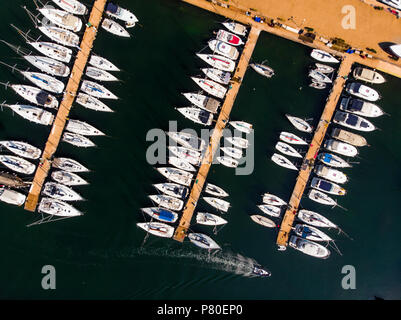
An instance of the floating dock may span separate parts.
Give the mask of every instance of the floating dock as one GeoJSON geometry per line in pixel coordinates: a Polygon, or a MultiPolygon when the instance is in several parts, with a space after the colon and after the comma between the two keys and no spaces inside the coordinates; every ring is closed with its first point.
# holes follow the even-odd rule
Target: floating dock
{"type": "Polygon", "coordinates": [[[43,185],[51,167],[52,158],[56,151],[61,139],[64,128],[68,119],[69,113],[76,96],[84,70],[91,52],[103,14],[107,0],[95,0],[89,18],[80,46],[79,50],[74,63],[69,80],[65,89],[63,98],[56,116],[44,150],[35,174],[25,205],[25,210],[35,212],[43,185]]]}
{"type": "Polygon", "coordinates": [[[216,151],[222,138],[223,130],[228,122],[231,111],[246,71],[261,30],[256,27],[252,27],[249,33],[249,35],[231,82],[230,81],[231,87],[228,91],[223,104],[208,146],[203,158],[188,199],[185,205],[181,219],[172,239],[182,242],[186,236],[186,233],[190,225],[193,214],[199,199],[216,151]]]}

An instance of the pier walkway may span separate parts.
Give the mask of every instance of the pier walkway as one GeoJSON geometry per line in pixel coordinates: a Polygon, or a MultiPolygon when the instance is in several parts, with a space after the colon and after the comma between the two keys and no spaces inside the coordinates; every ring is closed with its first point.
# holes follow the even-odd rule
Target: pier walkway
{"type": "Polygon", "coordinates": [[[250,31],[249,35],[231,82],[231,87],[228,91],[223,104],[209,143],[209,145],[205,153],[200,167],[196,177],[188,199],[184,208],[182,216],[173,238],[178,241],[182,242],[186,236],[186,232],[190,226],[191,220],[209,171],[213,161],[214,155],[219,146],[223,131],[229,120],[229,117],[243,78],[247,69],[250,60],[261,30],[253,26],[250,31]]]}
{"type": "Polygon", "coordinates": [[[88,23],[81,42],[80,47],[73,66],[70,77],[66,86],[62,100],[45,147],[34,177],[25,205],[25,210],[35,212],[42,187],[50,169],[52,158],[56,151],[60,141],[73,102],[79,87],[80,82],[92,48],[107,0],[95,0],[90,15],[88,23]]]}

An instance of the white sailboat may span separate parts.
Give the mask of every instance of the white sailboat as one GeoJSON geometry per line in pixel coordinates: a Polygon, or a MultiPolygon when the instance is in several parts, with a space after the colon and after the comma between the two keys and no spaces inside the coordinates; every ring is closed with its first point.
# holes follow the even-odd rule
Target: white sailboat
{"type": "Polygon", "coordinates": [[[301,221],[310,225],[318,227],[331,228],[338,228],[338,226],[323,216],[315,212],[309,210],[301,209],[298,213],[297,218],[301,220],[301,221]]]}
{"type": "Polygon", "coordinates": [[[312,189],[311,189],[308,194],[309,199],[322,204],[332,206],[336,206],[337,204],[337,202],[332,198],[325,193],[318,190],[312,189]]]}
{"type": "Polygon", "coordinates": [[[226,155],[231,157],[235,159],[241,159],[243,155],[242,156],[242,151],[243,150],[232,147],[224,147],[220,149],[226,154],[226,155]]]}
{"type": "Polygon", "coordinates": [[[97,111],[106,112],[114,112],[114,111],[101,101],[98,99],[85,93],[79,92],[75,101],[82,106],[89,109],[97,111]]]}
{"type": "Polygon", "coordinates": [[[203,197],[204,200],[209,204],[219,210],[225,212],[227,212],[230,207],[230,203],[229,202],[222,199],[217,198],[213,197],[203,197]]]}
{"type": "Polygon", "coordinates": [[[241,24],[231,21],[233,22],[226,22],[222,23],[228,30],[238,35],[245,36],[246,36],[247,30],[247,28],[241,24]]]}
{"type": "Polygon", "coordinates": [[[105,134],[91,125],[85,122],[77,120],[71,119],[69,119],[67,124],[66,126],[66,130],[71,132],[74,133],[86,136],[101,136],[105,135],[105,134]]]}
{"type": "Polygon", "coordinates": [[[108,60],[104,58],[94,54],[92,54],[89,60],[89,64],[100,69],[108,71],[119,71],[121,70],[108,60]]]}
{"type": "Polygon", "coordinates": [[[275,146],[276,149],[284,154],[292,157],[303,158],[303,156],[294,148],[292,146],[281,141],[278,141],[275,146]]]}
{"type": "Polygon", "coordinates": [[[249,134],[253,131],[253,127],[252,124],[242,121],[230,121],[229,124],[235,128],[237,130],[243,132],[247,134],[249,134]]]}
{"type": "Polygon", "coordinates": [[[309,72],[309,76],[317,81],[321,83],[332,83],[332,81],[327,75],[314,69],[309,72]]]}
{"type": "Polygon", "coordinates": [[[42,193],[47,196],[52,198],[55,199],[63,201],[77,201],[84,200],[79,194],[70,188],[62,184],[53,182],[47,182],[44,186],[42,193]]]}
{"type": "Polygon", "coordinates": [[[174,183],[160,183],[152,185],[158,190],[166,195],[179,198],[184,199],[186,198],[189,192],[188,188],[182,185],[174,183]]]}
{"type": "Polygon", "coordinates": [[[239,148],[244,148],[242,149],[248,148],[249,145],[249,141],[247,139],[239,137],[233,136],[235,137],[226,137],[225,139],[230,143],[239,148]]]}
{"type": "Polygon", "coordinates": [[[207,77],[216,82],[224,85],[228,85],[231,79],[231,74],[228,72],[223,71],[218,69],[212,68],[202,68],[201,70],[207,77]]]}
{"type": "Polygon", "coordinates": [[[195,107],[184,107],[180,108],[176,108],[176,110],[180,112],[183,116],[196,123],[201,124],[206,126],[210,126],[212,124],[213,118],[213,114],[205,110],[195,107]]]}
{"type": "Polygon", "coordinates": [[[169,146],[168,149],[176,156],[184,160],[193,165],[199,165],[201,158],[201,153],[192,149],[186,148],[185,147],[169,146]]]}
{"type": "Polygon", "coordinates": [[[263,204],[257,206],[261,211],[270,216],[275,217],[279,217],[281,212],[281,208],[273,205],[263,204]]]}
{"type": "Polygon", "coordinates": [[[217,197],[226,197],[230,195],[225,191],[222,188],[208,182],[205,188],[205,192],[209,194],[213,195],[217,197]]]}
{"type": "Polygon", "coordinates": [[[76,0],[51,0],[56,4],[62,9],[68,12],[79,15],[83,15],[87,14],[88,10],[87,9],[83,4],[76,0]]]}
{"type": "Polygon", "coordinates": [[[58,158],[54,158],[53,162],[52,163],[53,167],[58,168],[62,170],[64,170],[68,172],[87,172],[90,170],[78,162],[74,160],[69,158],[60,157],[58,158]]]}
{"type": "Polygon", "coordinates": [[[84,214],[69,204],[65,202],[56,199],[48,198],[44,197],[46,198],[42,198],[41,202],[39,204],[38,208],[38,212],[56,216],[65,217],[71,217],[83,215],[84,214]]]}
{"type": "Polygon", "coordinates": [[[208,93],[214,96],[223,99],[227,91],[227,89],[218,83],[211,80],[194,77],[190,77],[197,85],[208,93]]]}
{"type": "Polygon", "coordinates": [[[319,61],[327,63],[339,63],[339,60],[335,58],[330,54],[322,50],[318,49],[313,49],[311,53],[311,57],[319,61]]]}
{"type": "Polygon", "coordinates": [[[306,121],[298,117],[292,116],[288,114],[286,114],[287,119],[292,123],[295,128],[303,132],[311,133],[313,129],[311,125],[306,121]]]}
{"type": "Polygon", "coordinates": [[[234,168],[236,168],[239,164],[238,160],[232,158],[227,156],[219,156],[215,158],[219,163],[227,167],[234,168]]]}
{"type": "Polygon", "coordinates": [[[118,80],[115,76],[108,72],[104,70],[92,66],[88,66],[86,69],[86,71],[85,75],[95,80],[102,81],[118,81],[118,80]]]}
{"type": "Polygon", "coordinates": [[[327,241],[325,242],[333,241],[333,239],[323,232],[317,228],[315,227],[304,224],[297,224],[294,229],[294,233],[298,236],[300,237],[308,240],[321,242],[322,241],[327,241]]]}
{"type": "Polygon", "coordinates": [[[27,79],[33,83],[40,88],[54,93],[62,93],[65,87],[64,83],[47,74],[37,72],[21,71],[21,74],[27,79]]]}
{"type": "Polygon", "coordinates": [[[328,74],[332,73],[335,69],[333,67],[323,64],[319,63],[315,63],[315,64],[317,71],[318,71],[322,73],[328,74]]]}
{"type": "Polygon", "coordinates": [[[178,157],[169,157],[168,159],[168,163],[174,166],[179,169],[192,172],[196,171],[196,169],[193,165],[182,159],[178,157]]]}
{"type": "Polygon", "coordinates": [[[288,159],[280,154],[274,153],[271,158],[272,161],[281,166],[289,169],[298,171],[299,169],[288,159]]]}
{"type": "Polygon", "coordinates": [[[164,223],[158,222],[150,222],[146,223],[137,223],[137,226],[141,228],[147,232],[156,236],[167,238],[171,238],[173,236],[174,232],[174,227],[168,225],[164,223]]]}
{"type": "Polygon", "coordinates": [[[38,41],[35,42],[31,41],[27,41],[27,43],[37,50],[39,52],[51,58],[58,60],[62,62],[69,63],[71,59],[72,55],[72,50],[59,44],[53,43],[54,42],[38,41]]]}
{"type": "Polygon", "coordinates": [[[82,83],[81,87],[81,91],[90,95],[98,98],[111,99],[118,99],[118,97],[116,96],[103,86],[97,83],[92,81],[84,80],[82,83]]]}
{"type": "Polygon", "coordinates": [[[56,170],[58,171],[54,171],[51,175],[52,179],[57,182],[68,186],[86,185],[90,184],[88,182],[76,174],[74,173],[61,170],[56,170]]]}
{"type": "Polygon", "coordinates": [[[184,202],[178,198],[167,195],[162,195],[158,194],[160,195],[149,195],[149,198],[160,206],[170,210],[177,211],[181,210],[184,204],[184,202]]]}
{"type": "Polygon", "coordinates": [[[77,17],[72,14],[62,10],[44,7],[44,8],[39,9],[39,12],[49,20],[53,23],[62,28],[73,31],[74,32],[78,32],[80,31],[82,27],[82,23],[81,19],[77,17]]]}
{"type": "Polygon", "coordinates": [[[213,226],[222,225],[227,223],[227,220],[224,219],[216,215],[210,213],[202,212],[198,212],[196,216],[196,221],[198,224],[205,225],[213,226]]]}
{"type": "Polygon", "coordinates": [[[250,217],[254,222],[266,227],[271,228],[275,228],[276,226],[276,224],[270,219],[266,217],[261,215],[258,215],[254,214],[256,215],[251,215],[250,217]]]}
{"type": "Polygon", "coordinates": [[[173,182],[181,184],[186,186],[190,186],[191,182],[192,182],[193,174],[190,173],[186,171],[180,169],[167,167],[160,167],[156,170],[164,176],[169,180],[173,182]]]}
{"type": "Polygon", "coordinates": [[[70,68],[63,63],[52,58],[41,56],[26,55],[22,57],[27,60],[30,63],[41,71],[54,76],[65,77],[67,77],[70,73],[70,68]]]}
{"type": "Polygon", "coordinates": [[[180,132],[167,132],[167,134],[171,139],[185,147],[191,149],[198,151],[202,151],[205,147],[206,143],[205,140],[202,139],[194,135],[187,132],[182,131],[180,132]]]}
{"type": "Polygon", "coordinates": [[[76,133],[66,132],[64,132],[63,136],[62,141],[66,142],[78,147],[94,147],[97,145],[96,144],[86,137],[76,133]]]}
{"type": "Polygon", "coordinates": [[[317,158],[317,159],[323,163],[332,167],[344,168],[351,167],[351,165],[347,162],[338,156],[330,153],[320,153],[317,158]]]}
{"type": "Polygon", "coordinates": [[[287,132],[282,132],[281,131],[279,139],[283,141],[290,144],[305,145],[308,143],[304,141],[304,140],[294,134],[287,132]]]}
{"type": "Polygon", "coordinates": [[[157,207],[149,207],[147,208],[141,208],[141,211],[149,215],[149,216],[162,222],[173,223],[177,220],[178,216],[178,214],[172,211],[163,208],[157,207]]]}
{"type": "Polygon", "coordinates": [[[17,114],[22,117],[32,122],[43,125],[50,125],[52,124],[54,119],[54,115],[53,114],[38,107],[27,105],[22,105],[16,104],[12,105],[2,104],[2,106],[5,106],[11,109],[17,114]]]}
{"type": "Polygon", "coordinates": [[[221,29],[217,32],[216,37],[216,39],[227,43],[234,46],[239,46],[244,44],[244,43],[241,38],[234,34],[221,29]]]}
{"type": "Polygon", "coordinates": [[[204,234],[200,233],[189,233],[188,236],[188,238],[192,243],[201,248],[210,250],[215,249],[221,249],[219,245],[212,239],[208,236],[204,234]]]}
{"type": "Polygon", "coordinates": [[[269,193],[265,193],[264,195],[263,193],[263,200],[262,200],[264,204],[272,205],[276,206],[280,206],[287,205],[287,203],[283,200],[277,196],[269,193]]]}
{"type": "Polygon", "coordinates": [[[38,159],[40,156],[42,152],[39,148],[33,146],[25,142],[19,141],[5,140],[7,141],[0,141],[0,145],[6,148],[18,156],[31,159],[38,159]]]}
{"type": "Polygon", "coordinates": [[[213,54],[196,54],[198,57],[207,63],[214,68],[224,71],[233,72],[235,68],[235,62],[228,58],[221,55],[213,54]]]}
{"type": "Polygon", "coordinates": [[[37,28],[49,38],[54,41],[64,46],[77,47],[79,46],[79,36],[72,32],[64,29],[63,28],[48,26],[41,26],[37,28]]]}
{"type": "Polygon", "coordinates": [[[105,18],[102,23],[101,26],[103,29],[115,35],[128,38],[130,37],[130,35],[124,27],[123,27],[118,23],[117,22],[107,18],[105,18]]]}
{"type": "Polygon", "coordinates": [[[25,195],[15,191],[14,190],[6,189],[3,187],[1,188],[0,189],[0,201],[10,204],[18,206],[22,206],[25,203],[26,197],[25,195]]]}
{"type": "Polygon", "coordinates": [[[182,93],[185,98],[189,100],[192,104],[213,114],[217,112],[221,104],[217,99],[200,94],[194,93],[182,93]]]}
{"type": "Polygon", "coordinates": [[[43,90],[39,89],[39,88],[27,85],[18,85],[14,84],[9,86],[19,95],[26,100],[37,105],[49,108],[58,109],[59,104],[57,99],[52,95],[43,90]]]}

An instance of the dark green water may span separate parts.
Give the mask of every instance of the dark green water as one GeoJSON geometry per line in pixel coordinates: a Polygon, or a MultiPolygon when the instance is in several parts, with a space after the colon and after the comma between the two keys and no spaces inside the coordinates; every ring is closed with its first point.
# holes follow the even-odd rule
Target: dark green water
{"type": "MultiPolygon", "coordinates": [[[[301,206],[321,212],[353,237],[353,241],[331,231],[344,256],[335,253],[327,260],[316,260],[291,249],[278,253],[275,243],[276,232],[254,224],[247,215],[257,211],[261,193],[269,191],[287,200],[295,183],[296,173],[277,166],[269,160],[281,130],[293,130],[283,114],[288,113],[318,120],[329,92],[310,89],[305,74],[310,63],[309,48],[262,33],[253,56],[255,61],[267,60],[277,73],[270,81],[248,70],[233,109],[232,119],[249,121],[255,128],[255,170],[251,176],[235,176],[233,170],[217,165],[212,167],[208,181],[218,184],[230,193],[231,210],[225,216],[230,223],[213,238],[223,247],[222,253],[211,256],[190,244],[149,237],[141,250],[145,233],[136,227],[136,223],[143,220],[138,208],[152,205],[146,196],[154,192],[151,185],[164,180],[146,161],[145,153],[150,143],[145,140],[147,131],[153,128],[168,129],[168,121],[178,119],[179,129],[199,127],[180,116],[172,107],[187,105],[179,92],[197,90],[189,76],[200,74],[199,68],[206,66],[193,54],[202,49],[223,18],[179,2],[166,0],[132,1],[124,0],[120,4],[134,11],[143,26],[132,29],[132,40],[119,39],[101,31],[95,43],[94,52],[108,58],[124,70],[120,73],[121,83],[106,86],[122,100],[107,103],[118,112],[114,114],[96,113],[75,105],[70,117],[87,121],[111,136],[94,139],[100,148],[84,150],[62,143],[56,155],[73,157],[94,171],[84,176],[92,185],[76,189],[89,201],[75,205],[86,213],[82,217],[29,228],[24,226],[38,218],[34,214],[0,203],[0,298],[116,299],[368,299],[376,295],[389,299],[399,299],[401,295],[400,279],[401,256],[397,234],[401,219],[399,214],[401,141],[399,90],[401,81],[386,75],[388,83],[376,87],[384,97],[378,104],[392,116],[372,120],[383,130],[365,134],[371,147],[360,148],[360,164],[346,171],[351,180],[346,186],[348,195],[338,200],[348,211],[327,208],[304,198],[301,206]],[[41,289],[42,265],[54,265],[57,273],[57,290],[41,289]],[[272,277],[267,279],[250,278],[243,275],[251,263],[251,258],[271,269],[272,277]],[[341,267],[352,264],[356,270],[356,290],[343,290],[341,286],[341,267]]],[[[29,123],[5,110],[0,115],[0,139],[24,139],[39,147],[43,147],[50,129],[29,123]]],[[[8,24],[13,23],[25,30],[32,26],[20,6],[26,1],[16,0],[5,4],[3,10],[7,13],[0,22],[1,35],[7,42],[23,44],[8,24]]],[[[4,45],[0,47],[0,60],[27,65],[4,45]]],[[[1,66],[0,80],[17,83],[23,80],[1,66]]],[[[9,90],[1,89],[2,98],[11,103],[19,99],[9,90]]],[[[198,209],[213,210],[200,200],[198,209]]],[[[207,228],[193,228],[211,233],[207,228]]]]}

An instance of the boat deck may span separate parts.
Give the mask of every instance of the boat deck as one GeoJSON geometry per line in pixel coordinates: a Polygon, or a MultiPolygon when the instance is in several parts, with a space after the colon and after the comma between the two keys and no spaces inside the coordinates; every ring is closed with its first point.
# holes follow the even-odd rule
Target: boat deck
{"type": "Polygon", "coordinates": [[[51,167],[52,158],[55,153],[60,142],[61,138],[67,119],[78,89],[86,65],[95,39],[97,34],[97,30],[102,18],[105,5],[108,0],[95,0],[88,21],[90,24],[87,26],[80,44],[80,49],[76,57],[63,97],[44,150],[35,174],[25,205],[25,210],[35,212],[42,187],[51,167]]]}
{"type": "Polygon", "coordinates": [[[230,113],[234,103],[250,60],[261,30],[256,27],[252,27],[249,33],[249,35],[238,64],[232,79],[231,86],[227,93],[209,143],[189,196],[184,208],[183,213],[178,226],[175,231],[173,239],[181,242],[185,239],[187,231],[190,225],[193,214],[200,196],[213,160],[214,155],[218,147],[225,127],[229,120],[230,113]],[[241,79],[239,81],[233,79],[241,79]]]}

